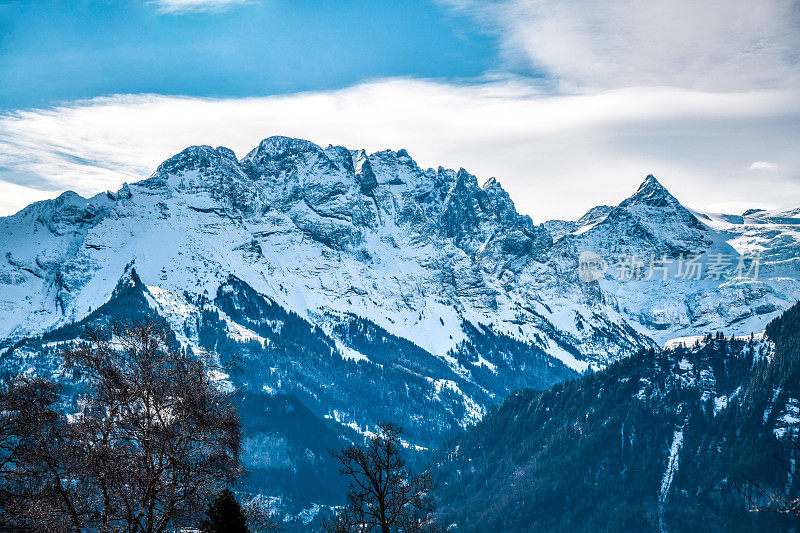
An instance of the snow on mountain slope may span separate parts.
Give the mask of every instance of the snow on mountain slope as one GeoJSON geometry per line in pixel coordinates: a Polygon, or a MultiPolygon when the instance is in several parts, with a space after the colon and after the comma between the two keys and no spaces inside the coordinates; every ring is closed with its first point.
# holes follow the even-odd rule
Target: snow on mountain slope
{"type": "Polygon", "coordinates": [[[593,249],[612,259],[621,254],[637,255],[641,257],[659,256],[665,253],[672,256],[682,253],[697,253],[703,251],[711,244],[708,230],[691,212],[680,204],[652,175],[648,175],[635,194],[614,207],[601,206],[593,209],[578,221],[574,230],[560,238],[554,251],[573,255],[582,250],[593,249]]]}
{"type": "Polygon", "coordinates": [[[133,263],[145,284],[165,293],[213,296],[231,274],[308,322],[330,329],[342,312],[362,317],[456,366],[450,353],[468,341],[468,326],[488,327],[505,336],[531,344],[580,372],[659,341],[724,327],[741,334],[762,328],[766,321],[800,297],[797,262],[798,237],[792,213],[750,213],[740,223],[687,210],[651,175],[634,195],[617,206],[598,206],[578,221],[536,226],[528,217],[518,214],[509,196],[494,179],[481,186],[466,170],[421,169],[404,150],[370,154],[335,146],[324,149],[308,141],[271,136],[240,160],[227,148],[191,147],[163,163],[149,179],[88,200],[67,192],[55,200],[33,204],[14,216],[1,218],[0,311],[0,339],[15,340],[78,320],[107,300],[126,265],[133,263]],[[762,250],[764,262],[759,279],[677,279],[673,264],[662,279],[617,279],[614,261],[622,254],[648,260],[725,254],[735,263],[742,253],[762,250]],[[596,282],[584,283],[577,278],[578,257],[587,249],[596,252],[613,266],[596,282]]]}
{"type": "Polygon", "coordinates": [[[795,219],[785,213],[760,212],[750,216],[711,215],[686,209],[650,174],[635,194],[616,206],[594,208],[556,241],[550,253],[552,262],[570,266],[583,251],[591,251],[604,259],[608,268],[597,279],[609,305],[619,310],[638,329],[662,344],[674,338],[701,334],[708,331],[725,330],[738,335],[761,331],[768,321],[800,299],[800,233],[795,219]]]}
{"type": "MultiPolygon", "coordinates": [[[[248,438],[257,443],[282,442],[281,437],[252,425],[260,404],[283,394],[309,411],[318,424],[331,423],[335,434],[391,420],[403,425],[411,445],[433,448],[458,429],[472,424],[513,391],[527,387],[541,389],[670,339],[704,334],[716,328],[740,335],[762,330],[768,320],[800,298],[795,212],[755,212],[738,218],[690,212],[650,175],[634,195],[617,206],[597,206],[579,220],[536,224],[518,211],[496,179],[482,185],[466,170],[421,169],[404,150],[373,153],[339,147],[322,148],[306,141],[271,136],[239,161],[230,149],[193,146],[163,162],[149,179],[86,200],[71,191],[0,220],[0,370],[53,369],[59,342],[72,342],[85,326],[113,318],[160,315],[185,347],[224,362],[236,357],[240,368],[225,379],[254,399],[242,412],[248,438]],[[762,251],[761,275],[756,279],[681,279],[674,263],[655,279],[616,279],[618,255],[678,260],[699,254],[704,261],[714,254],[729,254],[733,262],[751,251],[762,251]],[[611,266],[588,284],[579,277],[579,261],[587,250],[605,259],[611,266]]],[[[287,464],[304,464],[306,453],[299,448],[296,456],[264,470],[265,481],[253,481],[257,492],[279,479],[293,479],[298,487],[309,486],[305,474],[281,470],[287,464]]],[[[320,502],[297,489],[291,497],[305,505],[320,502]]],[[[284,448],[258,453],[286,455],[284,448]]]]}
{"type": "Polygon", "coordinates": [[[701,214],[706,224],[726,236],[729,244],[741,254],[760,253],[764,260],[764,267],[769,275],[796,278],[800,275],[800,207],[789,209],[782,209],[770,211],[762,210],[751,210],[742,215],[701,214]]]}
{"type": "Polygon", "coordinates": [[[145,284],[178,293],[212,294],[231,273],[287,308],[314,322],[314,317],[335,312],[355,313],[441,357],[466,339],[462,324],[490,325],[503,334],[533,343],[580,371],[586,368],[592,359],[621,355],[648,342],[627,327],[619,313],[592,305],[584,287],[562,286],[555,271],[539,260],[552,243],[548,232],[517,213],[508,195],[495,181],[479,187],[476,178],[464,171],[420,169],[404,151],[366,154],[335,147],[321,148],[306,141],[276,137],[265,140],[239,163],[228,148],[192,147],[163,163],[148,180],[87,200],[68,192],[53,201],[34,204],[16,215],[0,220],[3,235],[0,246],[6,260],[0,269],[4,289],[0,301],[5,318],[0,326],[0,339],[30,336],[81,318],[106,300],[126,265],[133,261],[145,284]],[[553,293],[544,300],[541,291],[553,293]]]}

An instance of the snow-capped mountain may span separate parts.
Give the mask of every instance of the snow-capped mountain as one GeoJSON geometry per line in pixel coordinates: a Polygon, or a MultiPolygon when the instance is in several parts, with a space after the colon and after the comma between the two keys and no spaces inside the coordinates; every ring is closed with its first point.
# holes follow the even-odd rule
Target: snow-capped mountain
{"type": "MultiPolygon", "coordinates": [[[[633,196],[614,207],[599,206],[578,221],[537,225],[520,213],[494,178],[481,186],[466,170],[421,169],[404,150],[368,154],[332,146],[325,149],[307,141],[272,136],[240,160],[228,148],[191,147],[161,164],[149,179],[87,200],[69,191],[55,200],[36,203],[13,216],[0,219],[0,250],[3,254],[0,339],[17,340],[77,321],[107,301],[127,266],[133,265],[162,313],[179,329],[196,310],[186,296],[213,296],[232,275],[284,308],[329,332],[343,314],[365,318],[447,362],[459,372],[469,371],[447,357],[468,341],[470,324],[533,345],[578,372],[649,344],[722,327],[739,334],[754,331],[800,297],[797,218],[793,212],[753,212],[741,217],[714,217],[689,211],[650,175],[633,196]],[[580,283],[577,267],[579,254],[589,249],[612,264],[622,254],[648,260],[724,252],[734,264],[744,252],[761,251],[760,279],[679,279],[672,275],[647,279],[616,279],[613,266],[597,283],[580,283]]],[[[369,358],[343,347],[352,359],[369,358]]],[[[252,336],[232,325],[233,336],[252,336]]]]}
{"type": "MultiPolygon", "coordinates": [[[[298,399],[315,416],[345,430],[364,433],[380,421],[393,420],[405,426],[411,443],[435,447],[451,431],[471,424],[512,391],[524,387],[543,388],[647,347],[717,329],[739,334],[760,331],[769,320],[800,298],[799,235],[797,212],[756,212],[734,217],[696,213],[684,207],[651,175],[634,195],[617,206],[599,206],[577,221],[554,221],[540,226],[518,213],[511,198],[494,178],[481,185],[467,170],[421,169],[404,150],[373,153],[330,146],[324,149],[308,141],[271,136],[240,160],[228,148],[191,147],[161,164],[149,179],[86,200],[71,191],[0,220],[0,341],[5,369],[28,365],[46,366],[54,343],[75,338],[83,325],[114,316],[157,315],[166,321],[186,348],[218,358],[240,357],[240,372],[228,378],[254,395],[287,394],[298,399]],[[734,270],[743,256],[761,251],[760,276],[680,277],[684,260],[706,261],[725,254],[734,270]],[[656,277],[619,276],[619,256],[671,263],[656,277]],[[610,265],[588,280],[579,275],[579,263],[587,251],[610,265]]],[[[250,444],[253,458],[260,454],[257,434],[250,444]]]]}
{"type": "Polygon", "coordinates": [[[593,209],[576,222],[573,230],[558,239],[557,249],[575,252],[582,250],[596,250],[612,258],[622,254],[637,255],[641,257],[659,256],[665,253],[671,256],[704,252],[712,242],[707,228],[660,184],[654,176],[648,175],[635,193],[615,207],[600,206],[593,209]]]}
{"type": "Polygon", "coordinates": [[[19,339],[80,319],[107,300],[128,265],[132,264],[165,313],[176,318],[185,302],[184,293],[213,296],[232,274],[283,307],[328,330],[344,312],[365,318],[443,359],[469,336],[463,323],[490,327],[502,334],[535,345],[574,369],[586,369],[588,359],[621,355],[649,341],[629,328],[623,316],[610,307],[595,304],[596,290],[564,282],[546,260],[553,241],[547,231],[518,213],[508,195],[494,179],[482,186],[466,170],[422,169],[403,151],[366,154],[337,147],[323,149],[309,142],[278,137],[267,139],[239,162],[226,148],[192,147],[163,163],[149,179],[88,200],[69,192],[52,201],[37,203],[0,222],[5,260],[0,273],[3,284],[1,338],[19,339]]]}
{"type": "Polygon", "coordinates": [[[608,270],[597,280],[607,303],[622,313],[630,322],[660,344],[677,337],[693,336],[716,330],[745,334],[762,330],[767,321],[800,299],[800,226],[797,219],[782,211],[770,212],[762,211],[746,216],[712,215],[691,211],[681,204],[650,174],[634,194],[615,207],[602,206],[594,208],[578,221],[568,226],[558,223],[549,225],[554,244],[549,255],[551,263],[572,265],[582,251],[592,251],[608,262],[608,270]]]}

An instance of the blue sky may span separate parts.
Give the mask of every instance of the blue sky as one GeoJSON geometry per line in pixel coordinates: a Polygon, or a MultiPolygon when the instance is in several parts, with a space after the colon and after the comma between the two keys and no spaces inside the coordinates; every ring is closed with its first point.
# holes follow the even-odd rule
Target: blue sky
{"type": "Polygon", "coordinates": [[[507,0],[310,1],[298,0],[0,1],[0,216],[11,214],[34,200],[55,197],[67,188],[88,196],[146,177],[162,161],[190,144],[226,145],[243,155],[264,137],[280,134],[371,151],[405,148],[423,166],[463,167],[483,179],[497,176],[522,211],[536,219],[577,218],[594,205],[616,203],[634,191],[645,175],[652,172],[686,205],[709,211],[741,212],[748,208],[800,207],[800,3],[796,0],[507,0]]]}
{"type": "Polygon", "coordinates": [[[169,13],[157,2],[0,2],[2,29],[0,68],[0,108],[15,109],[110,94],[139,93],[228,97],[264,95],[341,88],[369,79],[400,76],[447,79],[474,78],[492,70],[497,61],[498,41],[469,17],[430,1],[406,0],[401,3],[384,1],[266,0],[191,9],[169,13]]]}

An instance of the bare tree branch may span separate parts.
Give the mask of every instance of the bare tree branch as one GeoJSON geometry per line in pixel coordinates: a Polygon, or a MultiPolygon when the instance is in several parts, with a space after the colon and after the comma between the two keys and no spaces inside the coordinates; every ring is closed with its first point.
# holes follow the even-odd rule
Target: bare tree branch
{"type": "Polygon", "coordinates": [[[87,530],[157,533],[186,524],[195,519],[211,498],[240,474],[241,427],[229,394],[220,389],[202,361],[183,352],[172,341],[169,330],[156,323],[140,323],[91,332],[87,340],[62,351],[65,371],[79,384],[77,397],[66,397],[49,381],[17,379],[0,397],[0,466],[3,470],[3,495],[2,518],[12,524],[50,531],[87,530]]]}
{"type": "Polygon", "coordinates": [[[400,532],[404,533],[436,531],[440,530],[434,519],[435,506],[429,493],[434,489],[430,473],[411,476],[401,455],[401,428],[391,424],[382,424],[377,435],[373,436],[366,447],[351,446],[333,454],[342,464],[340,472],[352,480],[347,495],[347,503],[338,513],[334,520],[325,523],[324,529],[331,533],[364,533],[374,531],[385,533],[400,532]]]}

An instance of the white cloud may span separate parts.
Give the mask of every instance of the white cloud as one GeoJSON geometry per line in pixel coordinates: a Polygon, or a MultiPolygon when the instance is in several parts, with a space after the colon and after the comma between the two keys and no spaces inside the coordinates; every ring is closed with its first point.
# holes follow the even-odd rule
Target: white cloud
{"type": "Polygon", "coordinates": [[[505,50],[511,58],[523,58],[544,69],[566,88],[603,88],[662,85],[709,90],[747,90],[768,87],[790,86],[797,83],[800,42],[800,6],[796,0],[495,0],[439,0],[443,3],[472,14],[498,35],[505,50]]]}
{"type": "Polygon", "coordinates": [[[26,196],[15,193],[0,206],[0,214],[7,214],[27,204],[31,196],[70,188],[85,195],[119,187],[123,181],[134,181],[149,175],[161,161],[192,144],[226,145],[241,157],[264,137],[278,134],[306,138],[324,146],[330,143],[370,150],[405,148],[424,166],[464,167],[483,179],[497,175],[522,210],[539,220],[559,217],[574,218],[598,203],[616,203],[632,192],[647,173],[652,171],[680,198],[696,208],[741,201],[762,205],[800,204],[800,104],[797,91],[767,91],[740,93],[714,93],[668,88],[630,88],[581,95],[551,96],[519,80],[460,86],[428,81],[393,79],[363,84],[343,90],[257,98],[217,99],[143,95],[100,98],[49,109],[23,111],[0,116],[0,179],[26,188],[26,196]],[[747,165],[756,160],[781,161],[781,167],[755,180],[747,165]]]}
{"type": "Polygon", "coordinates": [[[777,171],[779,167],[776,163],[769,162],[765,161],[754,161],[750,166],[749,164],[748,170],[763,171],[777,171]]]}
{"type": "Polygon", "coordinates": [[[167,14],[179,14],[191,12],[202,12],[223,10],[234,5],[247,3],[250,0],[152,0],[152,3],[158,6],[159,12],[167,14]]]}
{"type": "Polygon", "coordinates": [[[44,190],[36,189],[7,182],[0,180],[0,216],[18,211],[20,208],[37,201],[54,198],[62,191],[44,190]]]}

